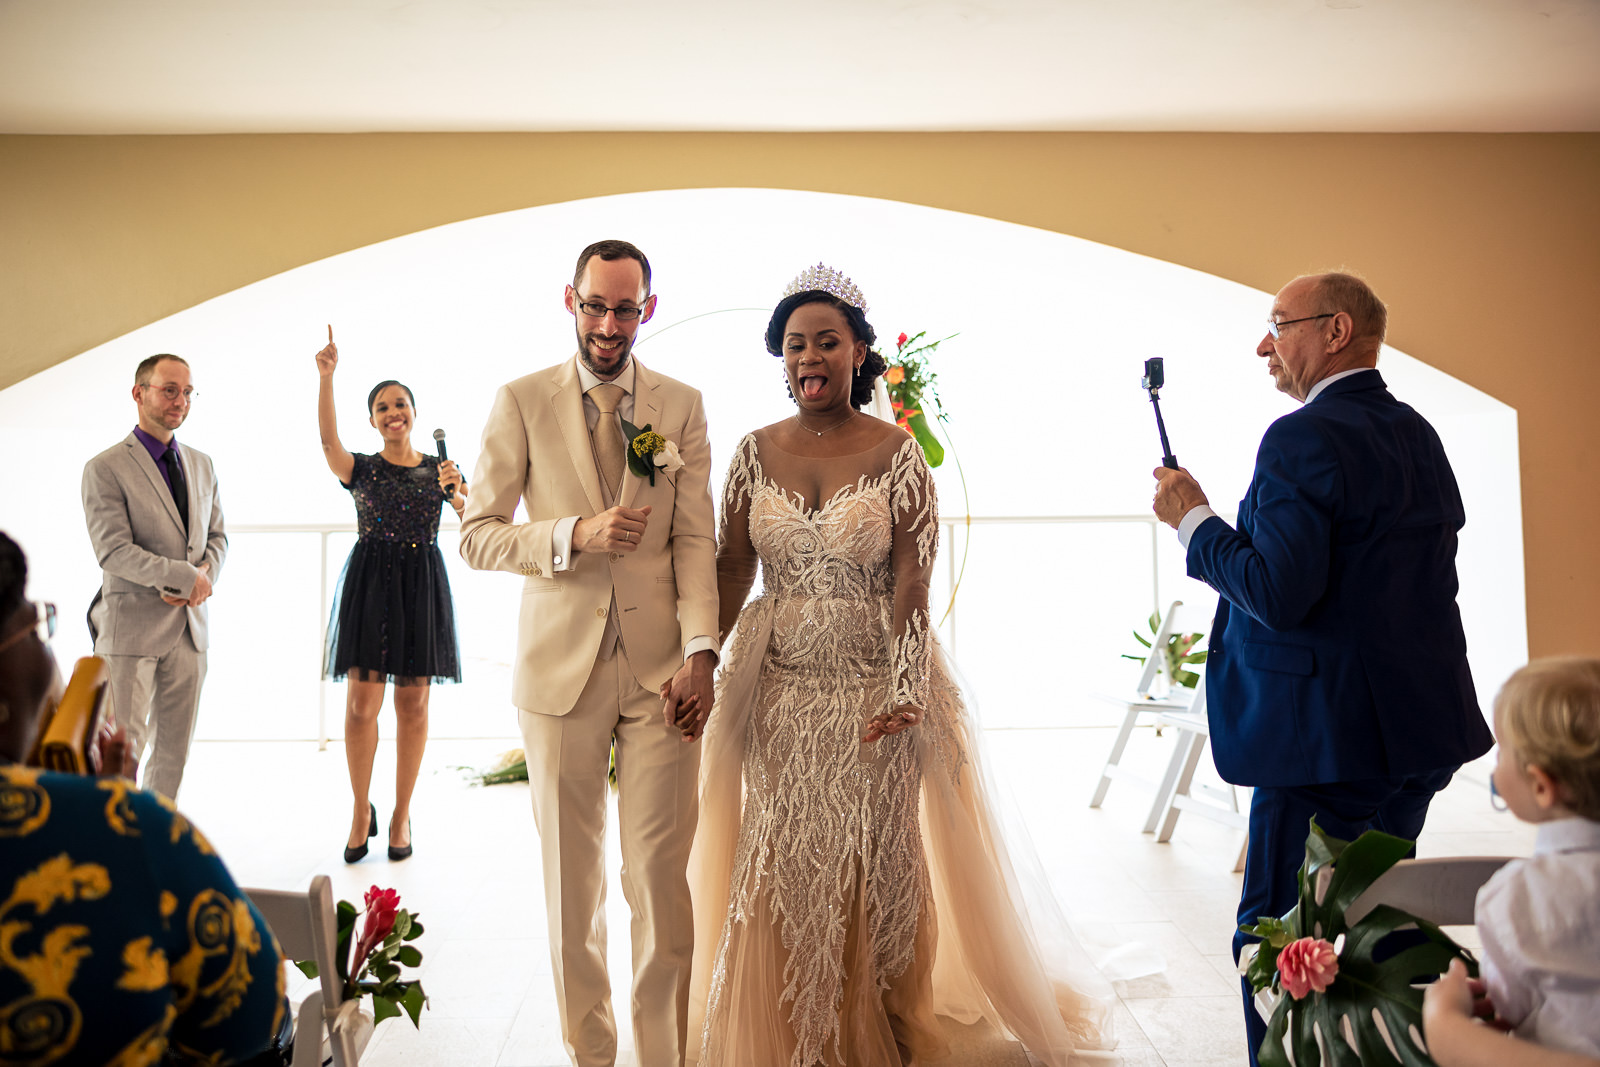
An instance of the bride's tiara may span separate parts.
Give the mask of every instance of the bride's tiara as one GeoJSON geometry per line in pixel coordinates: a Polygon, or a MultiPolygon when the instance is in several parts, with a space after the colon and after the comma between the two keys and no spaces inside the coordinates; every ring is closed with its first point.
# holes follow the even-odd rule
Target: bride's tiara
{"type": "Polygon", "coordinates": [[[858,287],[838,270],[819,263],[815,266],[807,268],[784,289],[782,296],[786,298],[803,292],[816,291],[824,292],[858,309],[865,315],[868,309],[865,299],[858,287]]]}

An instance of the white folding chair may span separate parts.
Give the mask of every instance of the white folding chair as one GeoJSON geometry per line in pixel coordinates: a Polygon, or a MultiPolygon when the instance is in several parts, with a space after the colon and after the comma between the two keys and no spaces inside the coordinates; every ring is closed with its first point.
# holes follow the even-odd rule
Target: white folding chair
{"type": "Polygon", "coordinates": [[[313,877],[308,891],[295,892],[250,888],[244,889],[273,931],[287,960],[316,960],[319,972],[319,986],[298,1007],[291,1067],[321,1067],[331,1061],[333,1067],[357,1067],[360,1055],[371,1039],[374,1024],[372,1018],[359,1010],[359,1001],[343,1000],[336,962],[337,924],[330,879],[325,874],[313,877]]]}
{"type": "MultiPolygon", "coordinates": [[[[1238,788],[1230,784],[1221,788],[1205,783],[1194,783],[1194,777],[1200,760],[1209,743],[1209,724],[1203,680],[1189,708],[1179,711],[1161,711],[1155,717],[1156,726],[1173,728],[1177,733],[1177,741],[1158,791],[1161,808],[1156,840],[1164,843],[1171,839],[1179,816],[1184,811],[1248,832],[1248,815],[1241,806],[1238,788]]],[[[1233,871],[1243,871],[1248,846],[1247,836],[1237,856],[1233,871]]]]}
{"type": "Polygon", "coordinates": [[[1121,759],[1140,716],[1185,711],[1189,706],[1191,692],[1169,678],[1169,695],[1162,699],[1151,697],[1150,692],[1157,678],[1165,675],[1165,657],[1161,652],[1174,632],[1184,632],[1183,601],[1174,601],[1163,617],[1133,695],[1120,697],[1100,693],[1101,698],[1124,707],[1124,716],[1090,803],[1091,809],[1100,807],[1113,780],[1130,781],[1155,792],[1155,798],[1143,829],[1144,833],[1155,831],[1171,782],[1163,786],[1121,766],[1121,759]]]}

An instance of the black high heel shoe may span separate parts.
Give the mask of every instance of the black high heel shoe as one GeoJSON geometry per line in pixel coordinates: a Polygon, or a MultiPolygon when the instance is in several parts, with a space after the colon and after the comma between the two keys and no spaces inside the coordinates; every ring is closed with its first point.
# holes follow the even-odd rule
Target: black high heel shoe
{"type": "MultiPolygon", "coordinates": [[[[409,843],[401,848],[389,844],[387,851],[388,859],[392,861],[401,861],[410,857],[413,853],[413,845],[409,843]]],[[[408,817],[408,840],[411,836],[411,821],[408,817]]]]}
{"type": "MultiPolygon", "coordinates": [[[[356,847],[346,847],[343,854],[344,862],[351,864],[357,863],[368,855],[369,845],[364,842],[356,847]]],[[[370,817],[369,830],[367,835],[369,839],[376,835],[378,825],[376,818],[375,804],[369,802],[370,817]]]]}

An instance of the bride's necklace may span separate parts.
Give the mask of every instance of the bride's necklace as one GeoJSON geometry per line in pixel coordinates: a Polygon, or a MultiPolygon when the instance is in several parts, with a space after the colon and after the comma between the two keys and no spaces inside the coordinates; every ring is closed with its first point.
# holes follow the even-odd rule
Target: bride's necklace
{"type": "Polygon", "coordinates": [[[805,424],[800,418],[798,413],[793,416],[794,419],[801,428],[820,437],[827,433],[844,425],[853,419],[855,411],[848,414],[840,421],[821,430],[817,430],[805,424]]]}

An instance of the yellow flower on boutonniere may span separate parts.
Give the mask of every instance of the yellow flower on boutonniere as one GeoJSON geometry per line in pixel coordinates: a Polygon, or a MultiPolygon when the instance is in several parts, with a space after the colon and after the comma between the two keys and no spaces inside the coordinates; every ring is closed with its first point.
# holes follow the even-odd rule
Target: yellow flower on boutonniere
{"type": "Polygon", "coordinates": [[[647,479],[654,487],[657,469],[670,476],[684,466],[676,444],[667,440],[664,436],[653,431],[649,424],[641,428],[633,425],[626,420],[621,420],[624,432],[631,444],[626,454],[629,466],[635,475],[642,479],[647,479]]]}

